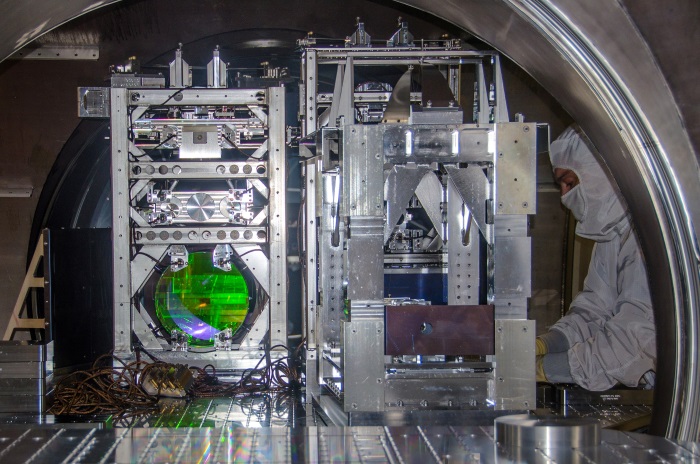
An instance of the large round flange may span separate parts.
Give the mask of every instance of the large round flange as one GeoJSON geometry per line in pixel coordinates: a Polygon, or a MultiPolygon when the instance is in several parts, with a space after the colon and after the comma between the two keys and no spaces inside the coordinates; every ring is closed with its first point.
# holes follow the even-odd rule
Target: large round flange
{"type": "Polygon", "coordinates": [[[499,445],[506,447],[536,448],[540,449],[575,448],[594,447],[600,444],[600,425],[597,420],[586,418],[561,418],[557,417],[545,418],[538,418],[524,414],[500,417],[496,419],[494,424],[495,440],[499,445]]]}

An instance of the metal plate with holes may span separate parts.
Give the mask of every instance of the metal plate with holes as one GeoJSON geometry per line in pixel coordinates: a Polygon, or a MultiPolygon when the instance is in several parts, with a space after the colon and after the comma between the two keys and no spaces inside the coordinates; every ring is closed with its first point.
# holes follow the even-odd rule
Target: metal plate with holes
{"type": "Polygon", "coordinates": [[[110,89],[103,87],[78,87],[78,116],[82,118],[108,118],[110,115],[110,89]]]}
{"type": "Polygon", "coordinates": [[[32,45],[24,48],[10,56],[9,59],[42,60],[99,60],[99,46],[95,45],[86,45],[82,46],[74,45],[69,46],[51,45],[38,46],[32,45]]]}
{"type": "Polygon", "coordinates": [[[535,404],[535,321],[519,319],[498,319],[495,324],[496,328],[496,356],[495,387],[496,409],[507,410],[527,410],[533,408],[535,404]]]}
{"type": "Polygon", "coordinates": [[[493,156],[488,153],[488,130],[472,128],[463,125],[455,126],[439,126],[388,126],[384,132],[383,141],[384,153],[386,160],[396,164],[411,162],[444,162],[448,163],[469,162],[492,162],[493,156]]]}
{"type": "Polygon", "coordinates": [[[496,214],[536,214],[536,177],[537,125],[533,123],[501,123],[496,126],[496,172],[495,176],[496,214]]]}
{"type": "Polygon", "coordinates": [[[228,105],[246,105],[250,104],[255,105],[267,103],[267,91],[263,89],[187,89],[183,90],[163,89],[136,89],[128,91],[127,100],[142,105],[216,105],[224,102],[228,105]]]}
{"type": "Polygon", "coordinates": [[[186,179],[212,179],[265,178],[268,169],[266,161],[250,162],[237,162],[223,161],[219,164],[207,162],[186,161],[188,162],[129,162],[130,179],[156,179],[163,178],[186,179]]]}
{"type": "Polygon", "coordinates": [[[387,411],[400,410],[492,410],[494,405],[489,401],[493,396],[493,378],[490,374],[484,373],[467,376],[463,372],[453,373],[446,369],[442,373],[437,369],[432,370],[436,372],[424,372],[422,378],[396,378],[395,374],[387,376],[385,394],[385,402],[387,411]]]}
{"type": "Polygon", "coordinates": [[[357,321],[347,322],[343,321],[341,325],[343,332],[343,365],[345,369],[345,375],[343,379],[344,403],[344,411],[381,411],[384,406],[384,357],[380,355],[384,341],[384,335],[383,320],[366,319],[357,321]]]}
{"type": "Polygon", "coordinates": [[[160,75],[148,75],[126,74],[112,74],[109,80],[112,88],[128,88],[132,87],[143,88],[161,88],[165,87],[165,78],[160,75]]]}
{"type": "Polygon", "coordinates": [[[381,127],[375,126],[351,125],[345,127],[343,133],[343,167],[342,192],[341,199],[342,203],[341,214],[353,216],[368,216],[383,217],[383,187],[384,183],[381,132],[381,127]]]}
{"type": "Polygon", "coordinates": [[[267,237],[267,229],[264,227],[221,227],[214,226],[210,227],[176,227],[140,228],[134,234],[134,243],[143,245],[174,244],[227,243],[249,244],[264,243],[267,237]]]}
{"type": "Polygon", "coordinates": [[[414,305],[386,306],[386,340],[385,355],[485,355],[494,354],[494,307],[490,305],[436,306],[414,305]]]}
{"type": "Polygon", "coordinates": [[[179,155],[181,159],[208,159],[221,157],[221,150],[218,139],[218,130],[217,126],[199,126],[187,127],[187,126],[182,129],[179,155]]]}
{"type": "MultiPolygon", "coordinates": [[[[145,462],[155,464],[179,462],[273,462],[277,463],[306,462],[396,462],[417,463],[440,462],[484,463],[499,462],[576,462],[592,464],[676,462],[696,462],[700,457],[700,443],[677,443],[661,437],[608,430],[601,430],[599,446],[542,450],[533,446],[509,447],[496,445],[493,426],[455,426],[443,425],[399,427],[364,426],[360,427],[255,427],[257,420],[246,420],[247,413],[238,418],[226,410],[228,404],[224,403],[211,408],[231,420],[221,427],[217,421],[193,424],[194,428],[181,427],[188,422],[173,423],[163,422],[147,428],[120,429],[74,428],[56,425],[30,428],[16,427],[0,428],[0,459],[15,462],[64,462],[79,463],[112,462],[118,463],[145,462]],[[239,424],[252,424],[249,429],[239,424]]],[[[270,407],[260,408],[265,403],[253,403],[245,407],[247,411],[269,412],[270,407]]]]}

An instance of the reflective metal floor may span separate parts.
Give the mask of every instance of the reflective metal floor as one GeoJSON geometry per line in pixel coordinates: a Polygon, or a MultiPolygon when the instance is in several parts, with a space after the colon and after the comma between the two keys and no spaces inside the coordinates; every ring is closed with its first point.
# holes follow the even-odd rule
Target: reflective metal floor
{"type": "Polygon", "coordinates": [[[0,428],[0,462],[132,463],[318,462],[390,462],[399,463],[462,462],[466,463],[515,462],[617,463],[696,462],[700,459],[700,445],[676,443],[657,437],[609,430],[602,431],[602,443],[598,447],[550,450],[515,448],[505,450],[494,443],[492,427],[357,427],[253,428],[230,426],[215,428],[141,428],[83,429],[44,426],[33,428],[0,428]]]}
{"type": "MultiPolygon", "coordinates": [[[[240,398],[219,398],[190,400],[162,399],[159,410],[147,415],[127,417],[92,416],[88,417],[65,417],[0,414],[0,462],[128,463],[321,462],[393,462],[397,463],[462,462],[564,462],[601,463],[626,462],[700,462],[700,444],[674,443],[658,437],[609,429],[602,431],[601,446],[576,450],[506,449],[495,445],[492,426],[376,426],[332,427],[327,416],[305,404],[302,397],[265,394],[240,398]]],[[[586,405],[564,409],[542,408],[534,412],[540,416],[594,417],[600,420],[602,427],[626,429],[638,428],[648,422],[651,411],[649,406],[607,406],[586,405]]]]}
{"type": "MultiPolygon", "coordinates": [[[[185,399],[162,398],[159,403],[159,409],[149,414],[133,416],[61,416],[0,413],[0,426],[28,426],[37,424],[74,426],[78,424],[93,424],[86,426],[115,428],[206,427],[293,427],[347,425],[339,422],[334,423],[324,411],[305,403],[303,397],[277,394],[261,394],[235,398],[185,399]]],[[[540,403],[534,413],[538,417],[552,416],[597,419],[602,427],[627,431],[638,431],[648,425],[653,408],[649,405],[610,405],[591,404],[562,407],[554,403],[540,403]]],[[[464,425],[482,425],[493,420],[488,414],[443,414],[436,411],[429,416],[410,420],[392,417],[390,422],[364,421],[358,425],[406,425],[419,423],[464,425]]]]}

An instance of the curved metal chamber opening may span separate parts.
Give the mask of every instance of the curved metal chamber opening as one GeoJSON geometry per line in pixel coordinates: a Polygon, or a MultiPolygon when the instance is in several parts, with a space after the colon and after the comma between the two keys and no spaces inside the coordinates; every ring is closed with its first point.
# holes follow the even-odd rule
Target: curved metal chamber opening
{"type": "MultiPolygon", "coordinates": [[[[700,205],[689,200],[700,197],[696,156],[667,80],[632,18],[623,6],[602,0],[582,5],[564,0],[506,0],[495,2],[466,1],[455,4],[408,0],[403,3],[432,14],[478,36],[512,59],[546,88],[583,128],[603,155],[630,205],[646,256],[656,311],[657,341],[663,361],[658,366],[658,381],[653,432],[680,439],[697,439],[700,402],[697,343],[700,282],[698,275],[698,228],[700,224],[700,205]]],[[[78,15],[89,2],[74,1],[66,4],[48,21],[35,30],[35,35],[78,15]]],[[[6,44],[22,45],[34,35],[15,34],[6,44]]],[[[27,29],[31,21],[17,21],[18,26],[8,30],[7,35],[27,29]]]]}

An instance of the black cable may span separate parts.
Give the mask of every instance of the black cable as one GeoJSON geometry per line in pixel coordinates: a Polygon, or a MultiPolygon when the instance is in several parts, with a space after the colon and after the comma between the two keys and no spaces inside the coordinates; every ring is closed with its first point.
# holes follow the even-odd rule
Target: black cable
{"type": "Polygon", "coordinates": [[[157,149],[166,143],[170,140],[176,137],[177,134],[172,134],[169,136],[164,140],[160,143],[154,147],[153,147],[149,149],[153,150],[157,149]]]}
{"type": "Polygon", "coordinates": [[[245,155],[249,158],[251,157],[248,155],[247,155],[239,149],[238,148],[237,145],[222,132],[221,135],[223,138],[231,144],[233,148],[238,149],[239,152],[243,153],[245,155]]]}
{"type": "Polygon", "coordinates": [[[136,106],[130,106],[129,109],[128,116],[129,128],[128,132],[127,137],[130,142],[134,142],[135,138],[135,136],[133,128],[133,124],[132,115],[136,108],[136,106]]]}
{"type": "Polygon", "coordinates": [[[146,153],[140,155],[136,155],[129,151],[128,154],[130,156],[136,161],[137,161],[141,158],[142,158],[149,155],[146,153]]]}
{"type": "Polygon", "coordinates": [[[252,253],[256,251],[258,251],[262,252],[263,251],[261,248],[257,248],[255,249],[249,250],[243,253],[238,255],[239,257],[240,258],[241,258],[246,255],[252,253]]]}
{"type": "Polygon", "coordinates": [[[153,355],[147,350],[146,349],[141,342],[137,342],[139,343],[135,346],[136,351],[138,352],[142,351],[144,353],[149,357],[155,362],[162,362],[161,360],[153,355]]]}
{"type": "MultiPolygon", "coordinates": [[[[129,201],[129,205],[131,206],[135,206],[133,203],[136,198],[136,196],[141,192],[136,192],[133,197],[130,197],[129,201]]],[[[134,187],[135,183],[136,182],[132,182],[129,187],[129,192],[134,187]]]]}
{"type": "Polygon", "coordinates": [[[164,106],[173,98],[177,95],[183,92],[184,90],[189,89],[193,86],[187,86],[178,90],[169,96],[162,104],[158,105],[159,106],[164,106]]]}
{"type": "Polygon", "coordinates": [[[165,268],[161,266],[161,261],[156,259],[156,258],[149,254],[139,250],[139,251],[134,252],[133,257],[140,254],[145,256],[149,258],[155,262],[156,264],[154,267],[157,271],[162,273],[166,270],[167,266],[165,268]]]}

